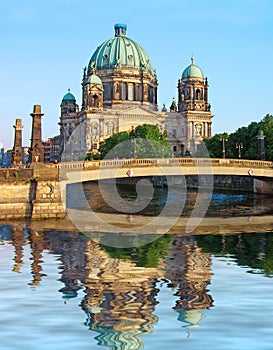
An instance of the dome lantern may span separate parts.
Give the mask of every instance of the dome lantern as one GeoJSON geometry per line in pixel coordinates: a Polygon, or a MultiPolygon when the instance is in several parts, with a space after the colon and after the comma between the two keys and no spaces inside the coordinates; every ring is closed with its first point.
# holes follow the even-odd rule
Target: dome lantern
{"type": "Polygon", "coordinates": [[[97,47],[89,62],[86,74],[83,79],[85,84],[90,79],[95,79],[94,70],[97,76],[101,81],[103,86],[103,101],[104,107],[110,107],[114,105],[124,104],[133,105],[144,105],[148,106],[153,110],[157,110],[157,89],[158,83],[156,73],[152,66],[151,61],[145,50],[137,43],[126,36],[127,25],[119,23],[114,25],[115,36],[105,41],[97,47]]]}
{"type": "Polygon", "coordinates": [[[125,24],[115,24],[114,28],[115,32],[115,36],[117,37],[118,36],[126,36],[127,25],[125,24]]]}

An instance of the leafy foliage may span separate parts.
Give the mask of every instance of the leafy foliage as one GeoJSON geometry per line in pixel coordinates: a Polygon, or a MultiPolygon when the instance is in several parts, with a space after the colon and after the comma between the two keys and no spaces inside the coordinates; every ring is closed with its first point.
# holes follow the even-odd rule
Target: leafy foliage
{"type": "Polygon", "coordinates": [[[249,273],[262,273],[269,278],[273,276],[273,234],[256,234],[252,233],[251,234],[224,236],[219,235],[215,235],[195,236],[199,246],[205,252],[219,256],[232,256],[238,265],[244,267],[248,266],[250,268],[249,273]]]}
{"type": "MultiPolygon", "coordinates": [[[[116,259],[129,260],[133,260],[137,266],[147,267],[158,267],[160,260],[166,258],[168,254],[168,251],[171,239],[170,235],[164,235],[149,243],[142,245],[138,245],[132,248],[119,248],[108,246],[102,246],[108,253],[112,258],[116,259]]],[[[140,243],[142,242],[137,240],[135,243],[140,243]]]]}
{"type": "Polygon", "coordinates": [[[107,139],[100,143],[100,151],[102,159],[107,158],[107,159],[120,158],[150,158],[169,157],[171,154],[167,139],[167,131],[161,132],[158,126],[146,124],[140,125],[133,129],[129,132],[123,132],[115,134],[107,139]]]}
{"type": "MultiPolygon", "coordinates": [[[[239,150],[243,159],[260,159],[260,155],[258,151],[258,139],[257,137],[260,130],[264,131],[265,139],[265,146],[266,160],[273,161],[273,116],[268,114],[259,122],[252,122],[247,126],[241,127],[233,133],[229,134],[225,133],[221,134],[216,134],[210,139],[204,139],[204,143],[207,148],[211,158],[221,158],[223,155],[223,141],[224,139],[225,154],[226,158],[239,158],[239,150]]],[[[204,145],[201,144],[198,148],[196,156],[202,156],[202,146],[204,149],[204,145]]]]}

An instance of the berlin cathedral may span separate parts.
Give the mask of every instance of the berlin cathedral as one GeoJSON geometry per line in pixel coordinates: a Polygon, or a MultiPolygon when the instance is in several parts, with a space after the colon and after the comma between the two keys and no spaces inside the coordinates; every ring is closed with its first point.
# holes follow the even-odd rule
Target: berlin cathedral
{"type": "Polygon", "coordinates": [[[66,150],[63,154],[62,160],[76,160],[82,155],[88,152],[97,154],[100,142],[116,133],[130,131],[138,125],[147,124],[157,125],[162,131],[166,130],[168,135],[168,142],[174,156],[179,157],[184,156],[186,152],[194,152],[197,146],[203,138],[211,137],[212,116],[208,99],[208,80],[204,76],[202,70],[195,64],[193,57],[191,64],[185,68],[178,82],[178,101],[174,98],[168,111],[165,105],[159,112],[157,94],[159,85],[156,72],[145,50],[137,43],[126,36],[127,25],[123,24],[114,25],[115,35],[98,46],[90,60],[88,66],[84,68],[82,80],[82,103],[80,108],[73,94],[69,91],[63,98],[61,104],[60,130],[61,148],[66,150]],[[69,159],[65,159],[65,154],[69,155],[69,159]]]}

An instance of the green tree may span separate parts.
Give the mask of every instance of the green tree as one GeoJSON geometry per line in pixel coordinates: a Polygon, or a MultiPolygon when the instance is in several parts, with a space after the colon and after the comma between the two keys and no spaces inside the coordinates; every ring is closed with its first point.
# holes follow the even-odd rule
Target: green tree
{"type": "Polygon", "coordinates": [[[129,132],[123,132],[115,134],[107,139],[100,143],[100,151],[102,159],[106,158],[110,159],[117,158],[149,158],[170,157],[171,153],[169,146],[168,147],[167,132],[161,132],[158,126],[154,125],[144,124],[145,125],[140,125],[133,129],[129,132]]]}
{"type": "Polygon", "coordinates": [[[258,159],[258,141],[257,137],[259,129],[259,123],[253,122],[246,127],[241,127],[236,131],[229,136],[230,141],[229,146],[232,150],[233,158],[239,158],[239,150],[238,148],[240,144],[242,146],[241,151],[241,158],[250,159],[258,159]]]}
{"type": "Polygon", "coordinates": [[[102,142],[101,141],[99,149],[100,151],[101,159],[108,158],[131,158],[132,152],[129,148],[129,150],[124,147],[118,147],[119,144],[123,145],[124,143],[126,144],[129,142],[125,143],[130,139],[130,137],[129,133],[125,131],[126,132],[117,133],[106,139],[102,142]]]}
{"type": "Polygon", "coordinates": [[[273,116],[268,114],[263,118],[263,119],[260,124],[260,131],[261,129],[264,133],[265,137],[265,145],[266,159],[269,160],[273,161],[273,116]]]}
{"type": "MultiPolygon", "coordinates": [[[[105,251],[113,258],[115,259],[130,260],[135,262],[136,266],[141,266],[146,268],[151,267],[158,267],[160,260],[166,258],[168,254],[168,250],[170,245],[171,237],[170,235],[165,235],[160,237],[149,243],[138,245],[134,247],[130,248],[119,248],[108,246],[102,246],[105,251]]],[[[132,240],[132,244],[137,243],[141,244],[141,239],[139,242],[139,237],[137,238],[128,238],[132,240]]]]}
{"type": "MultiPolygon", "coordinates": [[[[203,140],[204,144],[201,143],[198,147],[197,150],[196,154],[193,156],[200,157],[201,157],[208,152],[210,157],[213,158],[221,158],[223,155],[223,149],[222,151],[223,144],[222,139],[228,140],[229,137],[227,133],[222,133],[224,134],[216,134],[211,138],[209,139],[207,138],[203,140]],[[204,150],[206,146],[207,150],[204,150]]],[[[225,145],[226,151],[228,150],[227,145],[228,142],[225,141],[225,145]]]]}
{"type": "Polygon", "coordinates": [[[240,154],[242,159],[251,159],[255,160],[260,158],[258,151],[258,139],[257,137],[260,130],[264,131],[265,139],[265,146],[266,160],[273,161],[273,116],[268,114],[259,122],[253,122],[246,126],[241,127],[234,132],[230,134],[225,133],[221,134],[215,134],[212,138],[203,140],[204,144],[199,145],[195,156],[203,157],[205,153],[204,148],[206,147],[211,158],[221,158],[223,155],[223,145],[221,139],[225,139],[225,149],[226,158],[239,158],[239,145],[240,147],[240,154]]]}

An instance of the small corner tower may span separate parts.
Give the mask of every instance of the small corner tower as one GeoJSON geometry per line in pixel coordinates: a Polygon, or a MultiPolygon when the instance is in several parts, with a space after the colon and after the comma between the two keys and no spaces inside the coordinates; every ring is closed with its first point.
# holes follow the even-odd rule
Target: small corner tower
{"type": "Polygon", "coordinates": [[[84,73],[82,85],[83,87],[83,104],[82,106],[83,110],[86,110],[92,113],[96,112],[103,109],[103,91],[104,91],[102,82],[100,78],[96,75],[96,71],[94,69],[89,77],[86,77],[85,72],[84,73]]]}
{"type": "Polygon", "coordinates": [[[64,96],[61,103],[60,108],[61,106],[61,116],[64,116],[69,114],[78,112],[78,105],[76,104],[76,100],[74,96],[70,91],[70,89],[68,89],[68,91],[64,96]]]}
{"type": "Polygon", "coordinates": [[[192,63],[187,67],[184,70],[181,77],[178,81],[178,112],[182,114],[187,121],[187,147],[193,151],[195,150],[195,146],[204,138],[211,138],[211,132],[212,116],[210,109],[210,105],[208,101],[208,80],[204,76],[202,71],[198,66],[194,64],[194,57],[191,58],[192,63]]]}
{"type": "Polygon", "coordinates": [[[31,143],[29,151],[29,162],[30,164],[35,163],[43,163],[44,161],[44,151],[42,141],[42,126],[41,124],[42,120],[42,116],[45,115],[41,113],[41,106],[39,105],[34,105],[33,109],[33,113],[29,114],[32,118],[32,130],[31,143]]]}
{"type": "Polygon", "coordinates": [[[22,141],[22,128],[23,130],[22,120],[20,119],[16,119],[15,125],[13,126],[15,130],[14,144],[12,152],[12,165],[19,165],[23,163],[22,141]]]}

